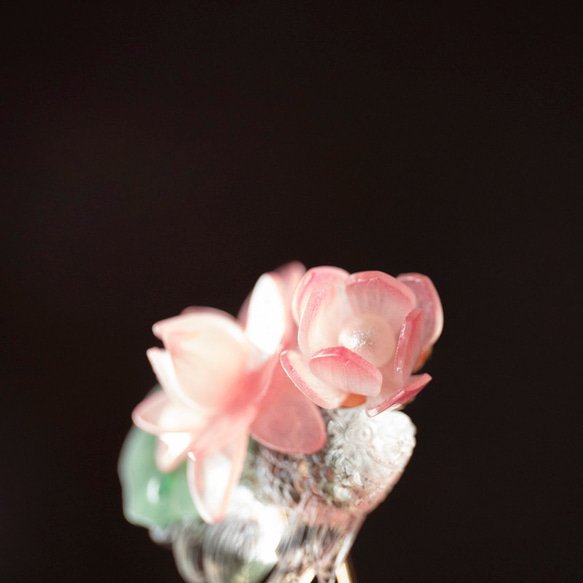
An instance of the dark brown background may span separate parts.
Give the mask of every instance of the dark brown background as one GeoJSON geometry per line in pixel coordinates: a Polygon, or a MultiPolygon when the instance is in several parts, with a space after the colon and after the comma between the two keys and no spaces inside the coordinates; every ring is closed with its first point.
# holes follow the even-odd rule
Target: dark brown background
{"type": "Polygon", "coordinates": [[[259,274],[291,259],[341,266],[349,270],[420,271],[431,275],[441,293],[446,315],[444,334],[427,368],[435,380],[407,411],[418,426],[418,446],[408,470],[388,501],[368,520],[353,552],[361,582],[572,581],[582,577],[579,474],[581,434],[580,327],[581,278],[575,250],[580,218],[574,207],[581,188],[582,139],[580,20],[574,14],[508,6],[484,9],[472,4],[424,7],[411,3],[354,4],[351,9],[325,3],[190,2],[68,2],[22,7],[3,14],[1,106],[2,273],[2,478],[0,482],[0,572],[2,581],[179,582],[170,553],[151,543],[146,532],[123,521],[115,463],[135,405],[155,381],[143,352],[154,343],[150,324],[191,304],[212,305],[235,313],[259,274]]]}

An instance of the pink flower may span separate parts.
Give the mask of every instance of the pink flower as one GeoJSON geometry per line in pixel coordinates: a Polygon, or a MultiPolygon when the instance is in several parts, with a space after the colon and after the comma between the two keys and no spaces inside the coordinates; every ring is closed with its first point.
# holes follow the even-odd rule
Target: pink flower
{"type": "Polygon", "coordinates": [[[412,399],[432,378],[427,374],[412,375],[423,363],[441,332],[443,324],[443,313],[439,297],[430,279],[424,275],[411,273],[394,278],[382,272],[373,271],[351,274],[336,267],[318,267],[308,271],[300,282],[293,299],[292,308],[294,318],[299,325],[297,349],[284,351],[281,356],[281,363],[290,378],[301,391],[315,403],[324,408],[333,408],[345,404],[365,401],[367,413],[373,416],[385,410],[397,408],[412,399]]]}
{"type": "Polygon", "coordinates": [[[164,349],[152,348],[146,352],[163,390],[149,396],[135,408],[132,417],[137,427],[158,437],[156,460],[161,471],[171,471],[188,458],[187,473],[191,494],[201,516],[208,522],[220,520],[226,510],[232,490],[239,480],[245,461],[250,433],[259,441],[277,450],[290,453],[313,453],[325,444],[325,429],[319,409],[300,393],[280,370],[278,354],[297,333],[290,309],[293,292],[305,269],[300,263],[291,263],[277,271],[261,276],[244,306],[238,320],[224,312],[209,308],[188,308],[181,315],[156,323],[153,332],[164,343],[164,349]]]}

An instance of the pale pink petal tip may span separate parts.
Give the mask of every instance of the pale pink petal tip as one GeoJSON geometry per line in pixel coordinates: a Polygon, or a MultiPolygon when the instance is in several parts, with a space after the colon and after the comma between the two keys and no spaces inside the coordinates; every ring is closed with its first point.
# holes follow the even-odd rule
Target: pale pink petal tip
{"type": "Polygon", "coordinates": [[[189,433],[168,433],[159,435],[156,449],[155,458],[158,469],[163,472],[170,472],[177,468],[186,458],[187,452],[192,442],[192,435],[189,433]]]}
{"type": "Polygon", "coordinates": [[[312,401],[317,405],[324,408],[334,408],[339,406],[346,396],[346,393],[334,387],[317,377],[310,369],[309,362],[305,360],[302,354],[292,350],[282,352],[280,359],[282,366],[289,377],[300,391],[301,391],[312,401]]]}
{"type": "Polygon", "coordinates": [[[310,360],[310,369],[317,377],[331,385],[347,393],[352,393],[369,396],[378,395],[381,389],[383,375],[374,365],[354,352],[342,346],[336,346],[318,351],[310,360]]]}
{"type": "Polygon", "coordinates": [[[169,332],[186,332],[199,334],[208,331],[214,331],[220,329],[227,333],[240,337],[242,333],[241,327],[235,318],[226,312],[214,308],[204,307],[189,307],[184,310],[182,314],[162,320],[154,324],[152,328],[154,335],[164,341],[164,335],[169,332]]]}
{"type": "Polygon", "coordinates": [[[325,425],[318,407],[299,391],[286,374],[279,363],[274,373],[269,391],[261,402],[258,414],[250,429],[252,436],[263,445],[284,453],[297,453],[308,454],[316,452],[324,446],[326,439],[326,432],[325,425]]]}
{"type": "Polygon", "coordinates": [[[189,457],[187,468],[187,476],[190,492],[195,505],[200,515],[207,523],[212,524],[222,520],[227,510],[232,492],[240,478],[246,457],[248,441],[248,435],[244,433],[238,436],[223,448],[199,460],[189,457]]]}
{"type": "Polygon", "coordinates": [[[416,308],[407,315],[402,325],[394,360],[394,369],[399,378],[406,380],[412,372],[421,352],[422,342],[423,336],[424,314],[423,310],[416,308]]]}
{"type": "Polygon", "coordinates": [[[284,288],[284,293],[287,305],[291,305],[291,302],[296,289],[303,276],[306,272],[305,266],[301,263],[297,261],[293,261],[283,265],[274,272],[279,277],[284,288]]]}
{"type": "Polygon", "coordinates": [[[414,398],[431,380],[431,376],[425,373],[421,375],[415,375],[409,378],[410,382],[405,386],[389,395],[385,400],[378,404],[366,408],[366,412],[368,416],[372,417],[387,410],[392,410],[404,405],[414,398]]]}
{"type": "Polygon", "coordinates": [[[135,425],[144,431],[156,435],[160,435],[164,433],[191,433],[204,426],[206,422],[205,417],[198,411],[178,405],[171,401],[164,391],[159,391],[147,397],[135,407],[132,413],[132,419],[135,425]]]}
{"type": "Polygon", "coordinates": [[[407,273],[399,275],[397,279],[402,282],[412,290],[416,296],[416,305],[425,311],[425,319],[422,348],[424,350],[434,344],[442,332],[444,319],[441,301],[438,293],[433,283],[430,278],[422,274],[416,273],[407,273]]]}
{"type": "Polygon", "coordinates": [[[255,286],[250,297],[246,315],[245,332],[249,340],[265,354],[272,355],[279,349],[286,331],[288,309],[284,295],[285,291],[279,276],[267,273],[261,276],[255,286]]]}
{"type": "Polygon", "coordinates": [[[172,395],[181,400],[182,390],[177,379],[170,354],[165,350],[155,347],[147,350],[146,355],[161,386],[168,395],[172,395]]]}
{"type": "Polygon", "coordinates": [[[298,326],[310,295],[322,286],[327,286],[342,282],[349,276],[348,272],[339,268],[328,266],[322,266],[308,270],[298,284],[293,297],[292,304],[292,313],[295,321],[298,326]]]}
{"type": "Polygon", "coordinates": [[[338,335],[343,321],[350,314],[346,310],[347,306],[337,288],[332,285],[324,285],[318,287],[308,298],[302,313],[298,331],[298,347],[305,354],[311,355],[324,348],[338,344],[338,335]]]}
{"type": "MultiPolygon", "coordinates": [[[[290,308],[293,296],[298,284],[306,270],[305,266],[299,262],[294,261],[283,265],[276,270],[267,274],[271,278],[276,282],[279,288],[279,292],[282,296],[287,318],[291,315],[290,308]]],[[[252,292],[246,299],[238,313],[237,319],[244,328],[247,328],[249,306],[254,290],[252,292]]],[[[288,321],[286,325],[290,326],[288,321]]]]}

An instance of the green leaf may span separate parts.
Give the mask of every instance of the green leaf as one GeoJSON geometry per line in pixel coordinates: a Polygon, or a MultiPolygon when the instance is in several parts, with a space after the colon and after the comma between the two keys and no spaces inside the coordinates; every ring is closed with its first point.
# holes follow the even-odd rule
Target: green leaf
{"type": "Polygon", "coordinates": [[[170,473],[161,472],[157,467],[155,461],[156,437],[133,427],[126,438],[119,459],[118,470],[123,492],[123,508],[125,517],[129,522],[149,528],[156,527],[166,528],[176,522],[186,519],[197,519],[199,516],[192,501],[189,491],[186,474],[186,462],[170,473]]]}

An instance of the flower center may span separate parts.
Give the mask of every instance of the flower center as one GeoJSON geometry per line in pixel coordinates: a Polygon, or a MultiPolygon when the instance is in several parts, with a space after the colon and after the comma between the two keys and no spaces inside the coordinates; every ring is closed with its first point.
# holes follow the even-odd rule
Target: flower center
{"type": "Polygon", "coordinates": [[[389,324],[379,316],[372,314],[358,314],[347,319],[339,335],[340,344],[363,357],[378,368],[386,364],[392,357],[396,348],[397,338],[389,324]]]}

